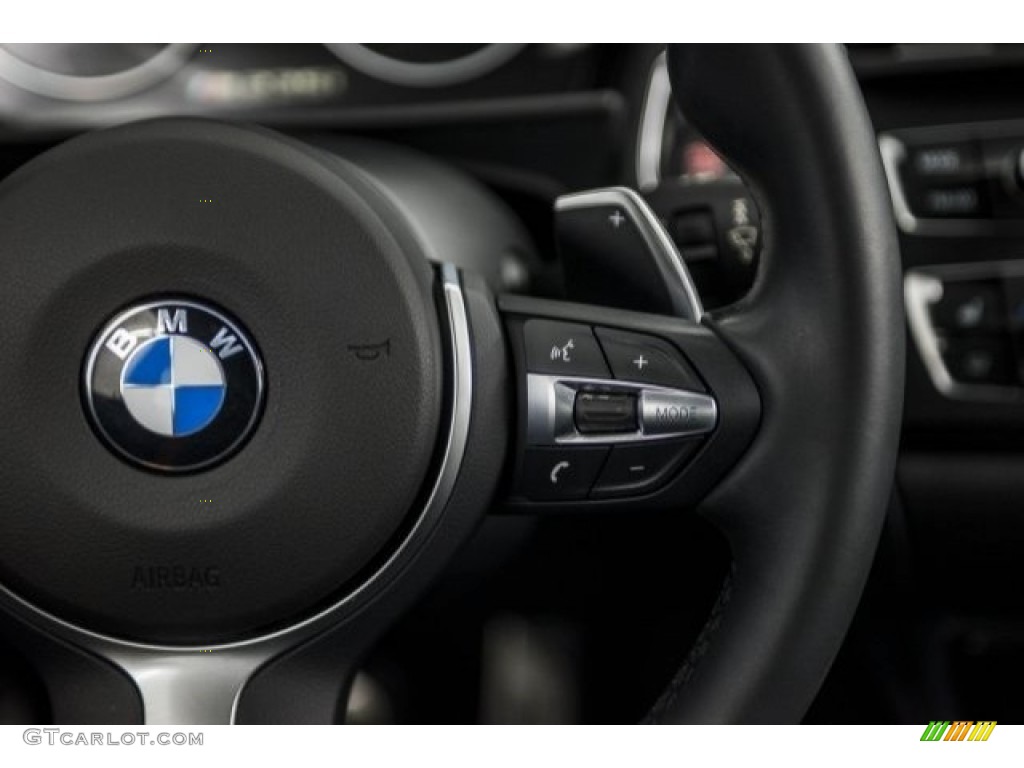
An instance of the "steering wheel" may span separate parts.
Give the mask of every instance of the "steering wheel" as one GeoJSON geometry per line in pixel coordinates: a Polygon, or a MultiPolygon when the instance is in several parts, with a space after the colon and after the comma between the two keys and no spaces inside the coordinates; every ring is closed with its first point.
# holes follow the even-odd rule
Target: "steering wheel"
{"type": "Polygon", "coordinates": [[[333,723],[364,650],[424,591],[491,507],[534,514],[693,507],[726,533],[734,567],[701,637],[649,716],[655,722],[795,722],[802,717],[839,648],[867,577],[891,488],[902,406],[903,334],[896,242],[874,135],[843,50],[825,46],[671,46],[669,64],[676,99],[694,125],[751,184],[766,222],[762,266],[752,293],[735,306],[707,314],[666,232],[637,195],[619,188],[568,195],[555,206],[563,236],[647,311],[495,294],[494,256],[522,244],[521,230],[500,203],[464,176],[425,158],[356,141],[313,146],[258,128],[191,119],[161,119],[78,136],[22,167],[0,185],[0,344],[6,455],[0,469],[0,596],[3,632],[41,671],[57,723],[333,723]]]}

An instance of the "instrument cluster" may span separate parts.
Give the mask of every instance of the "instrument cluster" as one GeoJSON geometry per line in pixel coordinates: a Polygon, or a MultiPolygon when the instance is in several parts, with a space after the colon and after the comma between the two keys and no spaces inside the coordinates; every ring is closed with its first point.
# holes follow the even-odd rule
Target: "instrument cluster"
{"type": "Polygon", "coordinates": [[[50,128],[73,130],[168,114],[205,115],[285,123],[326,120],[340,113],[372,120],[384,110],[546,94],[589,88],[596,68],[594,46],[575,44],[286,44],[148,43],[140,44],[0,44],[0,127],[10,132],[50,128]]]}

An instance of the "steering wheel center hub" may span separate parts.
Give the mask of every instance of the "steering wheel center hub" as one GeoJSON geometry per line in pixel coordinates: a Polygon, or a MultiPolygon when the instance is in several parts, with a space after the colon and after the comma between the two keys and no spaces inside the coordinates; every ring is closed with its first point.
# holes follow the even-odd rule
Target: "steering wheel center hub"
{"type": "Polygon", "coordinates": [[[85,365],[83,394],[90,417],[101,436],[124,458],[156,471],[171,472],[205,469],[224,459],[242,445],[257,423],[264,391],[263,366],[253,344],[237,323],[215,309],[195,301],[169,298],[136,306],[114,318],[97,337],[85,365]]]}
{"type": "Polygon", "coordinates": [[[364,175],[344,161],[259,130],[182,119],[139,124],[80,137],[41,157],[10,177],[0,190],[2,284],[8,286],[0,310],[4,387],[23,395],[0,404],[8,449],[0,474],[0,584],[62,619],[117,637],[164,643],[210,643],[242,638],[298,620],[355,587],[415,518],[429,483],[440,432],[443,395],[441,337],[432,271],[405,221],[364,175]]]}

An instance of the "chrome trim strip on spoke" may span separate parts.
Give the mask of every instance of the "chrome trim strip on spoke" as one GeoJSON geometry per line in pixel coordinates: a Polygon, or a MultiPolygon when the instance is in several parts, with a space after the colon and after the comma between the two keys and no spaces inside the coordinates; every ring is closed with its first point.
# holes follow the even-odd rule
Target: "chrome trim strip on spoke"
{"type": "Polygon", "coordinates": [[[273,655],[270,648],[254,647],[250,649],[240,648],[225,652],[212,649],[206,653],[139,650],[117,648],[107,651],[108,658],[119,666],[132,678],[139,690],[143,703],[146,724],[176,725],[203,724],[230,724],[234,722],[239,697],[245,685],[256,669],[273,655]]]}
{"type": "Polygon", "coordinates": [[[473,394],[473,362],[468,317],[458,269],[446,263],[440,267],[444,298],[449,356],[447,378],[454,384],[445,445],[438,475],[422,513],[395,551],[366,581],[329,608],[290,627],[247,640],[217,645],[180,647],[150,644],[125,640],[90,631],[37,608],[5,587],[0,585],[0,601],[7,608],[40,629],[86,649],[116,664],[135,681],[143,701],[146,725],[233,724],[240,697],[249,678],[271,658],[362,608],[399,574],[418,553],[440,519],[450,499],[463,462],[468,440],[473,394]]]}
{"type": "Polygon", "coordinates": [[[644,199],[635,191],[626,187],[608,187],[565,195],[558,198],[555,204],[556,211],[567,211],[598,207],[617,207],[631,220],[654,258],[665,280],[677,312],[685,319],[700,322],[704,313],[703,307],[691,276],[677,248],[662,224],[644,199]]]}

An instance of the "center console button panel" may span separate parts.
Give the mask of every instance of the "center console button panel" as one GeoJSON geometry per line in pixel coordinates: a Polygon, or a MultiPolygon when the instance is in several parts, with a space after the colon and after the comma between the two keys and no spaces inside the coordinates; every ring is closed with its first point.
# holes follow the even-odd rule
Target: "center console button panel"
{"type": "Polygon", "coordinates": [[[1024,402],[1024,260],[950,264],[911,269],[906,273],[904,286],[907,315],[912,337],[931,380],[937,390],[951,399],[1003,403],[1024,402]]]}
{"type": "Polygon", "coordinates": [[[995,123],[928,127],[885,132],[878,139],[898,225],[905,234],[932,236],[992,236],[1024,234],[1024,175],[1021,171],[1024,154],[1024,123],[1013,121],[995,123]]]}

